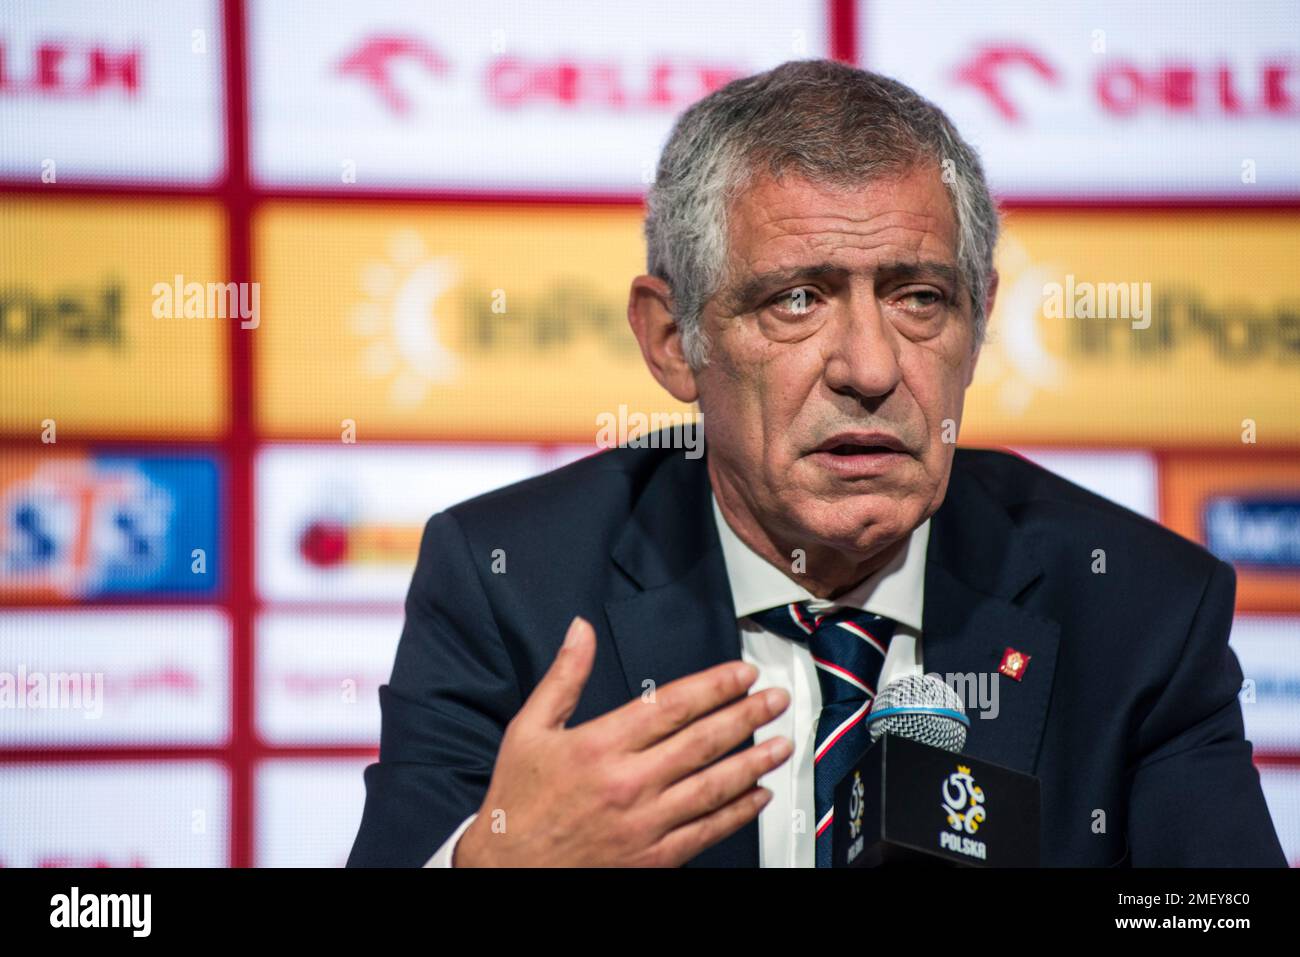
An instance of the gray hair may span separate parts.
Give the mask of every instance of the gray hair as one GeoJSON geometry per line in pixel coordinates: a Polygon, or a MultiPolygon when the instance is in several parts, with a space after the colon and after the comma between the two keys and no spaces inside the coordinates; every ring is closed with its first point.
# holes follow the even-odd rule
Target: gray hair
{"type": "Polygon", "coordinates": [[[999,227],[998,207],[988,187],[978,155],[939,108],[899,81],[829,60],[805,60],[786,63],[764,73],[735,80],[694,104],[679,117],[663,150],[646,202],[647,272],[665,281],[672,290],[673,310],[688,361],[695,370],[705,365],[709,343],[701,327],[701,310],[723,282],[727,253],[726,228],[728,204],[763,169],[775,178],[790,169],[816,183],[847,189],[883,175],[899,175],[931,163],[941,171],[951,198],[958,229],[958,265],[973,308],[975,345],[982,342],[987,322],[985,307],[999,227]]]}

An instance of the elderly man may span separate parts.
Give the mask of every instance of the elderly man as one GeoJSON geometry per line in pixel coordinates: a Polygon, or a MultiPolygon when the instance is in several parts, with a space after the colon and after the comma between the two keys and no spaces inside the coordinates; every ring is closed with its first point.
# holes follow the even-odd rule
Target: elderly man
{"type": "Polygon", "coordinates": [[[1039,778],[1044,865],[1284,865],[1242,728],[1239,666],[1227,643],[1235,589],[1232,569],[1170,532],[1011,455],[954,447],[997,281],[992,262],[999,221],[978,160],[941,111],[902,84],[837,63],[803,60],[729,84],[684,113],[665,148],[647,205],[648,274],[632,281],[628,318],[650,372],[678,401],[698,403],[708,433],[704,458],[682,453],[668,432],[652,448],[612,450],[453,507],[428,521],[407,603],[406,622],[390,683],[382,688],[381,758],[366,770],[367,803],[349,865],[479,865],[828,866],[835,780],[869,744],[863,719],[876,689],[905,674],[972,675],[992,691],[973,714],[965,753],[1039,778]],[[492,573],[498,549],[508,557],[508,574],[492,573]]]}

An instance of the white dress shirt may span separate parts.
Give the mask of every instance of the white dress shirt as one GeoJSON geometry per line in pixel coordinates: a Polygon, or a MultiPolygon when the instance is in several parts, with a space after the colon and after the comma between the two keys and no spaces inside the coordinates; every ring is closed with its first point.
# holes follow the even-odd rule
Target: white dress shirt
{"type": "MultiPolygon", "coordinates": [[[[877,687],[906,674],[923,674],[920,639],[929,519],[913,530],[905,548],[888,564],[834,601],[817,599],[795,581],[749,548],[732,530],[713,499],[713,513],[721,544],[740,635],[743,659],[759,671],[749,693],[780,686],[789,691],[791,702],[783,713],[754,732],[755,745],[781,735],[793,742],[793,753],[783,763],[757,780],[774,794],[759,815],[759,858],[761,867],[815,867],[814,755],[816,722],[821,706],[820,684],[808,645],[766,631],[747,616],[764,609],[793,602],[809,601],[814,612],[848,606],[888,617],[897,622],[877,687]]],[[[477,815],[469,816],[424,866],[450,868],[456,842],[477,815]]]]}

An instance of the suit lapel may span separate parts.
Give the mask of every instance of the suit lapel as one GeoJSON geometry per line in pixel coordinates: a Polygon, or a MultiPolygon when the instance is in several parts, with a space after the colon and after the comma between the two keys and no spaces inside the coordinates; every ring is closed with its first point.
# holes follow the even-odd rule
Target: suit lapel
{"type": "MultiPolygon", "coordinates": [[[[674,680],[741,656],[741,644],[731,599],[730,587],[709,499],[709,482],[704,458],[690,460],[679,450],[668,453],[652,474],[613,553],[614,561],[642,590],[628,597],[605,602],[605,609],[630,695],[639,698],[650,687],[661,687],[674,680]]],[[[759,867],[758,826],[752,822],[687,862],[687,867],[759,867]]],[[[753,745],[753,736],[728,753],[736,753],[753,745]]]]}
{"type": "MultiPolygon", "coordinates": [[[[1053,680],[1059,636],[1059,624],[1028,612],[1016,602],[1043,574],[1032,541],[1015,527],[1003,506],[970,474],[959,449],[943,504],[933,517],[927,555],[921,648],[927,673],[973,675],[997,683],[997,717],[982,718],[969,703],[972,723],[964,753],[1027,773],[1034,771],[1053,680]],[[997,674],[1003,653],[1010,646],[1031,658],[1019,681],[997,674]]],[[[712,512],[705,458],[690,460],[679,450],[667,453],[653,471],[613,552],[613,559],[640,590],[604,605],[630,697],[640,697],[653,681],[655,687],[741,656],[741,645],[730,596],[730,587],[712,512]]],[[[695,867],[759,867],[758,825],[755,820],[687,863],[695,867]]],[[[753,746],[753,736],[730,753],[753,746]]]]}
{"type": "Polygon", "coordinates": [[[927,557],[922,636],[922,658],[925,672],[942,676],[967,675],[996,684],[996,717],[982,717],[972,701],[965,702],[972,723],[964,753],[1029,774],[1035,769],[1055,669],[1060,625],[1023,609],[1016,601],[1043,575],[1033,542],[1013,524],[1005,508],[968,472],[962,451],[957,451],[946,499],[933,518],[927,557]],[[1007,647],[1030,657],[1019,681],[997,672],[1007,647]]]}

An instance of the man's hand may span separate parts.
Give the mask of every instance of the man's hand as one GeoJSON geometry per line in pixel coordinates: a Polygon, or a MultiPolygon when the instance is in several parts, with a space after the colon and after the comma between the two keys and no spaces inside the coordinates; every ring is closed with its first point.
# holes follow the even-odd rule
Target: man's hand
{"type": "Polygon", "coordinates": [[[777,738],[716,761],[788,707],[789,693],[776,687],[751,696],[745,692],[758,676],[753,666],[735,660],[680,679],[657,690],[653,701],[637,699],[574,728],[565,728],[591,672],[595,654],[595,631],[585,619],[575,617],[555,661],[506,728],[484,803],[456,846],[452,866],[679,866],[751,821],[772,796],[770,790],[756,786],[757,779],[787,759],[793,747],[788,738],[777,738]]]}

